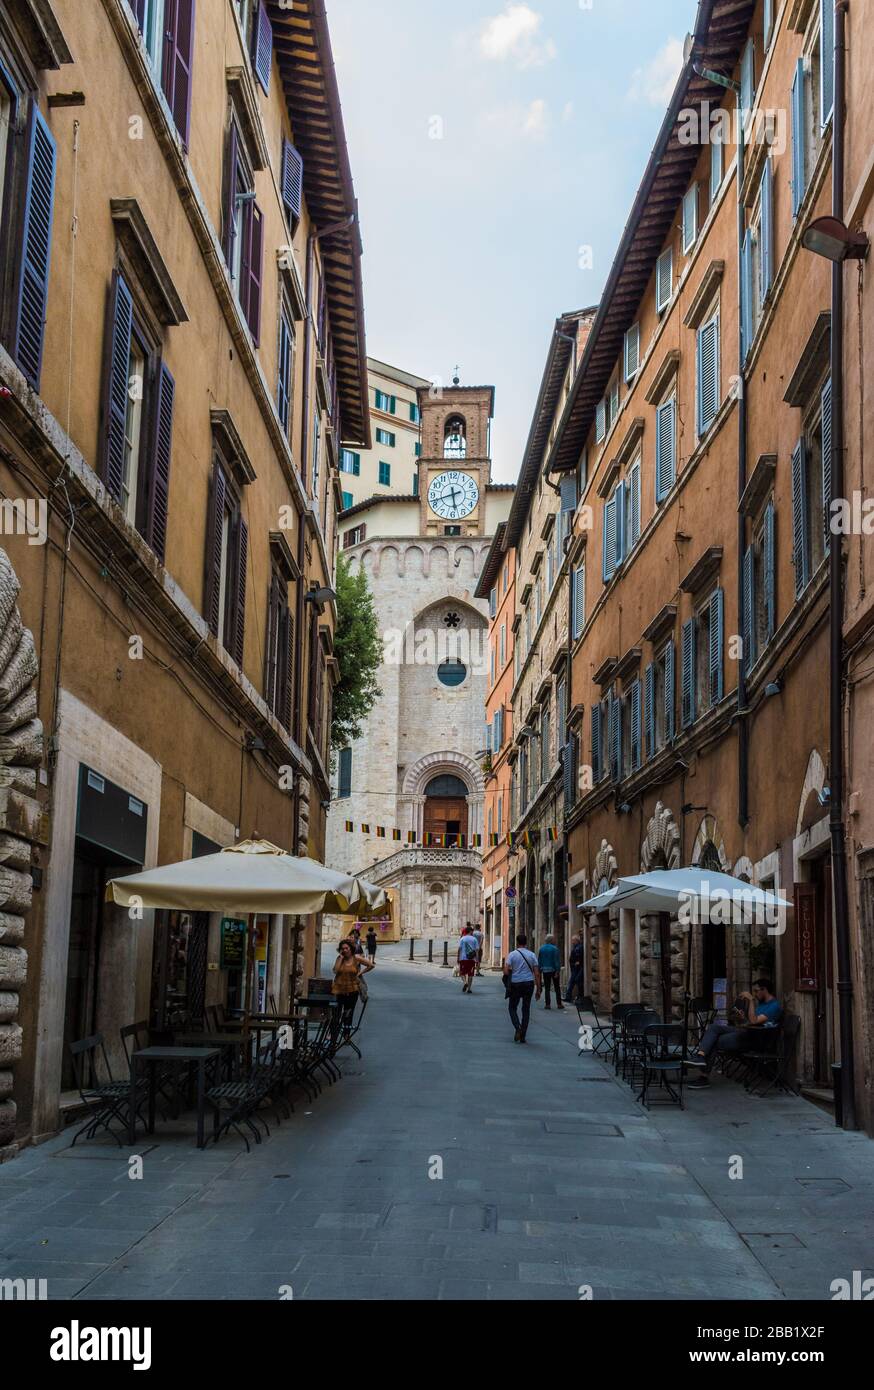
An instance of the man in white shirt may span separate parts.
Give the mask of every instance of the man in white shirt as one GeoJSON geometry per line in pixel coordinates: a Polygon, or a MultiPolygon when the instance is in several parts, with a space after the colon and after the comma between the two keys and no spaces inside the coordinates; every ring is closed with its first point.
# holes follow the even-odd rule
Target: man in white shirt
{"type": "Polygon", "coordinates": [[[525,1044],[532,997],[541,998],[542,980],[536,956],[527,947],[527,936],[518,935],[516,948],[506,957],[503,969],[505,981],[509,978],[508,1010],[515,1030],[514,1041],[525,1044]],[[522,1008],[521,1022],[518,1013],[518,1006],[521,1001],[522,1008]]]}

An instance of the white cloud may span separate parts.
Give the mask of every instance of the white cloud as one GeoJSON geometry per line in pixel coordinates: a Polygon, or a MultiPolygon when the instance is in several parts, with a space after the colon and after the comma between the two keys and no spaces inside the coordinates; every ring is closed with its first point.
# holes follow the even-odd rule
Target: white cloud
{"type": "Polygon", "coordinates": [[[520,69],[543,66],[557,56],[554,42],[541,36],[543,17],[524,3],[507,3],[504,12],[485,21],[480,28],[479,39],[479,50],[481,57],[488,61],[506,62],[511,61],[520,69]]]}
{"type": "Polygon", "coordinates": [[[514,104],[494,109],[485,114],[484,121],[487,129],[504,141],[522,138],[536,141],[544,138],[550,128],[551,118],[547,102],[543,99],[538,98],[525,105],[514,104]]]}
{"type": "Polygon", "coordinates": [[[632,101],[644,101],[653,106],[660,107],[667,105],[673,93],[678,77],[683,65],[683,41],[677,38],[670,38],[663,47],[646,66],[636,69],[633,74],[628,96],[632,101]]]}

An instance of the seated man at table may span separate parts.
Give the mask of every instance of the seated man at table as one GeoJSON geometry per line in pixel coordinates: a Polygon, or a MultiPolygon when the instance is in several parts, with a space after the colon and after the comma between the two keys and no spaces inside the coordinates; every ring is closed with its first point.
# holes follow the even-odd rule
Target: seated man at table
{"type": "Polygon", "coordinates": [[[687,1058],[687,1066],[703,1068],[703,1074],[687,1083],[693,1088],[702,1088],[709,1084],[708,1076],[715,1051],[738,1052],[757,1050],[766,1050],[776,1042],[776,1029],[782,1017],[782,1005],[774,995],[771,981],[765,977],[754,982],[752,993],[745,992],[740,995],[732,1011],[733,1022],[713,1021],[702,1035],[698,1049],[687,1058]]]}

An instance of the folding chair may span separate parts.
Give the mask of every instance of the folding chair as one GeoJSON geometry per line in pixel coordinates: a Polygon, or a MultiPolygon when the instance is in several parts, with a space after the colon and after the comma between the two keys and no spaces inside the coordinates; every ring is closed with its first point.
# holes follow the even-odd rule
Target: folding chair
{"type": "MultiPolygon", "coordinates": [[[[126,1141],[128,1133],[131,1101],[131,1082],[113,1078],[102,1033],[70,1043],[70,1051],[76,1085],[83,1103],[89,1110],[88,1118],[73,1138],[71,1148],[83,1134],[90,1139],[101,1129],[112,1135],[120,1147],[124,1147],[122,1140],[111,1125],[114,1120],[118,1122],[126,1141]]],[[[135,1111],[138,1118],[145,1124],[140,1108],[147,1095],[146,1083],[137,1081],[135,1111]]]]}
{"type": "Polygon", "coordinates": [[[637,1098],[646,1109],[650,1108],[648,1095],[651,1082],[657,1077],[661,1089],[667,1092],[669,1100],[678,1103],[681,1110],[685,1108],[683,1099],[684,1067],[682,1052],[684,1033],[684,1024],[655,1023],[645,1027],[642,1036],[643,1046],[641,1056],[643,1075],[642,1089],[637,1098]],[[676,1078],[673,1086],[669,1078],[672,1074],[676,1078]]]}
{"type": "Polygon", "coordinates": [[[589,996],[582,996],[578,994],[575,1001],[580,1027],[592,1027],[592,1048],[596,1056],[610,1056],[612,1049],[612,1030],[611,1023],[600,1019],[593,998],[589,996]],[[590,1014],[594,1019],[594,1026],[584,1019],[583,1014],[590,1014]]]}

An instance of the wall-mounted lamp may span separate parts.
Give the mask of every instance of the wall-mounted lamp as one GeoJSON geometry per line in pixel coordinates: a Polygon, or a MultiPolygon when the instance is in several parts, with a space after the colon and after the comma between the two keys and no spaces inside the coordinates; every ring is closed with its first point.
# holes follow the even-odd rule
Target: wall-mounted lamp
{"type": "Polygon", "coordinates": [[[809,251],[834,263],[840,263],[852,259],[865,260],[871,247],[867,233],[850,231],[839,219],[831,216],[825,216],[812,221],[805,230],[802,237],[802,245],[809,251]]]}
{"type": "Polygon", "coordinates": [[[784,687],[783,677],[779,677],[766,685],[764,692],[766,697],[772,697],[782,694],[784,687]]]}

